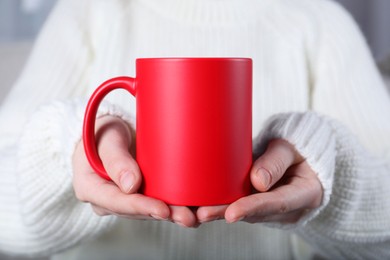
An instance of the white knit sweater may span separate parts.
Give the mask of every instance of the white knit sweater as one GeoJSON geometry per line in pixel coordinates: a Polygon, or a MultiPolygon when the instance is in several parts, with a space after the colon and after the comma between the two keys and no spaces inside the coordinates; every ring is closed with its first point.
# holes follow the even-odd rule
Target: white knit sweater
{"type": "MultiPolygon", "coordinates": [[[[289,140],[307,160],[318,175],[324,190],[323,204],[294,225],[286,226],[276,223],[272,226],[285,227],[307,240],[318,254],[335,259],[381,259],[390,258],[390,99],[359,30],[348,15],[337,4],[324,0],[177,0],[63,0],[58,4],[37,41],[27,66],[2,106],[0,114],[0,250],[11,254],[50,255],[76,245],[81,246],[65,255],[77,259],[166,259],[287,259],[302,253],[290,239],[289,233],[257,224],[251,225],[243,223],[229,225],[220,221],[204,225],[197,229],[184,229],[169,223],[120,220],[113,216],[99,217],[94,214],[89,204],[78,202],[73,193],[71,157],[76,143],[80,140],[85,101],[92,91],[104,80],[119,75],[135,76],[135,59],[139,57],[190,56],[233,56],[252,57],[254,65],[253,116],[254,150],[259,152],[270,138],[279,137],[289,140]]],[[[124,112],[134,115],[135,99],[119,90],[107,97],[110,102],[101,107],[100,114],[113,114],[128,120],[124,112]]]]}

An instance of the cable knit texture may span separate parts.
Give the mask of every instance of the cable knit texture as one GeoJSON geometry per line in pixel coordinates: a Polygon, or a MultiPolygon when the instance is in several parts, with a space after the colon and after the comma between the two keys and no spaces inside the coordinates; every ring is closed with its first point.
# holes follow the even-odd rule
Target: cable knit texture
{"type": "MultiPolygon", "coordinates": [[[[361,34],[349,15],[339,6],[327,0],[173,0],[60,0],[40,35],[23,72],[0,108],[0,250],[11,254],[28,255],[51,255],[77,245],[73,250],[57,255],[55,259],[126,259],[132,256],[136,259],[148,258],[171,259],[283,259],[296,257],[301,260],[305,252],[290,233],[297,234],[308,242],[317,254],[334,259],[390,259],[390,141],[388,137],[390,130],[390,99],[361,34]],[[94,214],[89,204],[78,202],[72,188],[72,156],[75,146],[81,137],[81,128],[86,99],[101,82],[119,75],[135,76],[135,59],[139,57],[164,57],[169,56],[230,56],[251,57],[253,61],[253,117],[254,153],[260,155],[271,138],[283,138],[292,143],[305,158],[320,180],[324,193],[320,207],[311,211],[295,224],[272,223],[271,226],[289,230],[270,229],[261,225],[211,223],[194,230],[181,229],[169,223],[125,221],[112,216],[99,217],[94,214]]],[[[99,115],[116,115],[133,124],[131,116],[135,114],[135,99],[125,92],[118,90],[109,95],[106,103],[101,105],[99,115]]]]}

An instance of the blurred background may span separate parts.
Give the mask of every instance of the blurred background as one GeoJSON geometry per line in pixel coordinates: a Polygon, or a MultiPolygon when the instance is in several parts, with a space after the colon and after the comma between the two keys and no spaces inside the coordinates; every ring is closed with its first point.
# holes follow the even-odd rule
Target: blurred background
{"type": "MultiPolygon", "coordinates": [[[[35,39],[52,8],[57,0],[0,0],[0,105],[3,98],[16,79],[22,68],[27,58],[35,39]]],[[[364,34],[371,49],[373,56],[381,69],[384,77],[390,87],[390,0],[335,0],[342,4],[353,16],[364,34]]],[[[0,253],[0,260],[17,259],[19,258],[8,258],[0,253]]]]}
{"type": "Polygon", "coordinates": [[[50,11],[57,0],[0,0],[0,104],[7,92],[14,82],[27,58],[33,43],[41,27],[45,21],[50,11]]]}

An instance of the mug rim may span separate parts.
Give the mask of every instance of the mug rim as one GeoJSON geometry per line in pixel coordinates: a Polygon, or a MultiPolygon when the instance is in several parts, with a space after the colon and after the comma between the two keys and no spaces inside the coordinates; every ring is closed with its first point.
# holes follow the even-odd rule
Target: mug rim
{"type": "Polygon", "coordinates": [[[252,58],[246,57],[143,57],[141,58],[136,58],[136,62],[141,61],[190,61],[247,61],[252,62],[252,58]]]}

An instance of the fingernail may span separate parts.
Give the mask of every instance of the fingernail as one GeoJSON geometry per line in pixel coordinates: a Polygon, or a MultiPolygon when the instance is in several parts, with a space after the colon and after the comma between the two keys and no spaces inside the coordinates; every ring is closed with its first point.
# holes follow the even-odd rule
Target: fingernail
{"type": "Polygon", "coordinates": [[[134,185],[134,180],[135,178],[133,173],[129,172],[126,172],[122,174],[120,178],[120,182],[121,188],[123,192],[128,193],[134,185]]]}
{"type": "Polygon", "coordinates": [[[222,218],[218,216],[219,217],[213,217],[199,220],[200,223],[205,223],[218,220],[222,219],[222,218]]]}
{"type": "Polygon", "coordinates": [[[268,171],[263,168],[259,168],[256,173],[257,173],[257,177],[259,178],[261,183],[263,184],[264,188],[268,189],[271,182],[271,177],[268,171]]]}
{"type": "Polygon", "coordinates": [[[150,214],[150,216],[157,220],[167,220],[170,218],[164,218],[158,215],[152,214],[150,214]]]}
{"type": "Polygon", "coordinates": [[[174,223],[182,227],[188,228],[190,226],[188,226],[183,223],[179,221],[174,221],[174,223]]]}

